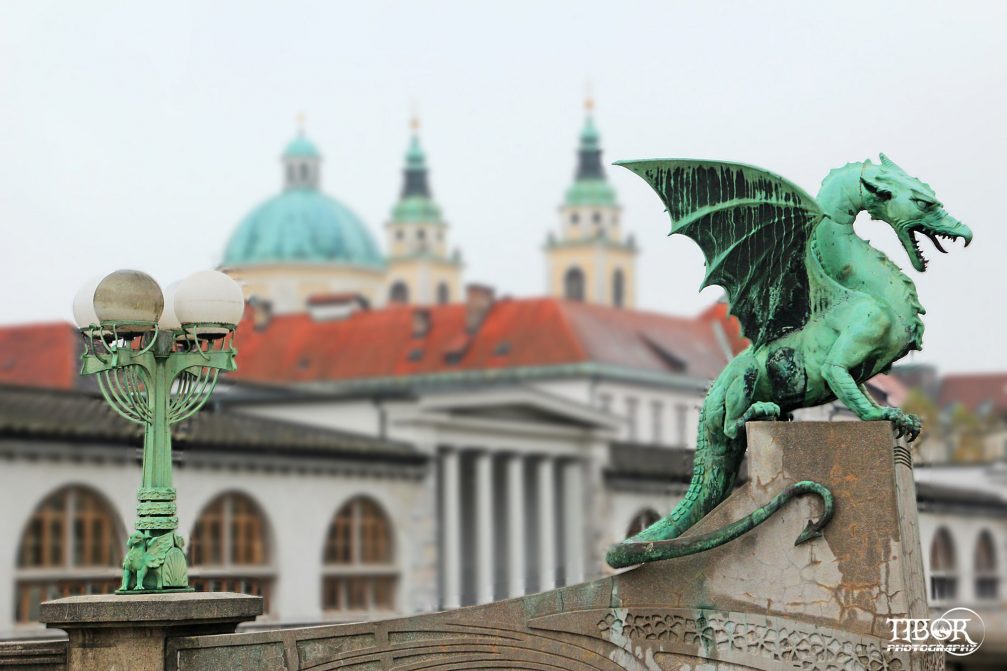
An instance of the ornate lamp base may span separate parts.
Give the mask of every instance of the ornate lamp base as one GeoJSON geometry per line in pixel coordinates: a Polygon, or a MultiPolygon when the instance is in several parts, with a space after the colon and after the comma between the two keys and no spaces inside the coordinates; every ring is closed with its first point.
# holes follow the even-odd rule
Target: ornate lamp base
{"type": "Polygon", "coordinates": [[[175,502],[175,490],[171,488],[142,488],[138,489],[138,517],[135,531],[127,540],[127,550],[123,565],[122,583],[116,593],[122,595],[194,591],[188,584],[188,566],[184,551],[184,540],[176,531],[178,524],[175,502]]]}

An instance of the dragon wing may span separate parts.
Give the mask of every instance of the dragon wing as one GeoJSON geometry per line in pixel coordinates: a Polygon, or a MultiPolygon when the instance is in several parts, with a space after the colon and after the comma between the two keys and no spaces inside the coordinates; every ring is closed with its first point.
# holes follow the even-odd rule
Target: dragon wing
{"type": "Polygon", "coordinates": [[[149,541],[146,549],[147,559],[147,566],[151,568],[160,566],[164,561],[167,554],[175,545],[174,533],[169,532],[153,538],[149,541]]]}
{"type": "Polygon", "coordinates": [[[745,336],[757,347],[805,324],[809,317],[809,279],[805,264],[806,243],[815,227],[825,215],[816,201],[799,187],[776,175],[755,167],[733,163],[697,160],[659,159],[622,161],[616,163],[638,174],[652,186],[665,203],[672,222],[671,234],[683,234],[697,242],[705,254],[707,270],[702,286],[721,285],[727,293],[731,313],[739,319],[745,336]]]}

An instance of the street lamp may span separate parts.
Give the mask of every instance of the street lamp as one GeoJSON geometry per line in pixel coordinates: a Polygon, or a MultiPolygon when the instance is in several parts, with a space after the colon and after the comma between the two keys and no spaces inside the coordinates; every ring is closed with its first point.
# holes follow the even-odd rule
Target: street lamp
{"type": "Polygon", "coordinates": [[[150,276],[135,270],[120,270],[101,278],[91,278],[78,292],[74,300],[74,316],[83,337],[82,375],[95,375],[103,397],[121,417],[144,426],[143,471],[138,497],[136,528],[127,543],[122,583],[117,594],[190,591],[182,536],[176,533],[178,522],[172,476],[171,425],[194,415],[212,394],[219,371],[235,371],[234,331],[244,309],[242,289],[228,275],[215,271],[200,271],[168,289],[167,296],[150,276]]]}

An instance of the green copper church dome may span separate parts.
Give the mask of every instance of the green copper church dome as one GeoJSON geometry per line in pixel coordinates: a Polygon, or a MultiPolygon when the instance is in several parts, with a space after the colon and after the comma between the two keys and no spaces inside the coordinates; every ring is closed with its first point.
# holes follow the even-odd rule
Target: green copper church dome
{"type": "Polygon", "coordinates": [[[261,204],[242,220],[226,247],[223,260],[223,266],[282,263],[335,263],[378,268],[384,268],[384,260],[373,236],[358,216],[342,203],[319,191],[319,172],[321,156],[313,144],[301,134],[290,143],[283,155],[285,190],[261,204]]]}

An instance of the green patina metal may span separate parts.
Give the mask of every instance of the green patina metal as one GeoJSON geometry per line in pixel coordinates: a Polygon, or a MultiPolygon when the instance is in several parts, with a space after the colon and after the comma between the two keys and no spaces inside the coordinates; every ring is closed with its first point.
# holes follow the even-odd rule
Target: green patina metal
{"type": "Polygon", "coordinates": [[[225,324],[193,324],[174,331],[151,329],[151,324],[104,323],[82,329],[85,342],[81,375],[95,375],[104,398],[121,417],[144,426],[142,482],[138,492],[136,531],[129,537],[119,594],[189,590],[183,538],[174,531],[178,528],[172,473],[171,425],[192,416],[202,407],[214,389],[219,371],[235,371],[234,326],[225,324]]]}
{"type": "Polygon", "coordinates": [[[862,384],[923,343],[923,310],[912,282],[893,262],[856,234],[852,224],[860,211],[892,226],[916,270],[923,272],[928,264],[919,247],[918,236],[926,236],[943,253],[940,239],[972,241],[972,231],[946,213],[931,187],[909,175],[882,153],[879,165],[866,160],[831,171],[823,182],[817,200],[783,178],[753,166],[701,160],[649,160],[619,162],[645,179],[664,201],[672,221],[671,233],[689,236],[701,246],[708,266],[703,286],[718,284],[726,290],[731,310],[752,344],[730,362],[709,390],[701,412],[693,477],[684,499],[663,519],[608,551],[608,561],[614,568],[687,554],[724,544],[760,523],[792,497],[810,493],[822,497],[826,512],[797,539],[801,543],[820,531],[831,515],[831,494],[815,482],[795,484],[743,520],[707,535],[677,539],[732,492],[746,448],[744,425],[750,420],[787,418],[793,410],[839,400],[864,421],[891,421],[898,435],[914,440],[920,430],[920,420],[898,408],[878,406],[865,391],[862,384]]]}
{"type": "Polygon", "coordinates": [[[398,201],[392,211],[392,222],[397,223],[423,223],[441,227],[446,226],[442,220],[441,208],[432,200],[425,197],[409,196],[398,201]]]}
{"type": "Polygon", "coordinates": [[[617,200],[614,188],[606,180],[593,179],[577,180],[567,190],[565,196],[565,205],[570,206],[617,206],[617,200]]]}
{"type": "Polygon", "coordinates": [[[617,199],[615,190],[607,181],[601,159],[600,135],[595,126],[591,112],[592,104],[590,99],[587,103],[587,114],[584,127],[581,132],[578,153],[578,159],[574,183],[567,189],[564,202],[567,207],[617,207],[617,199]]]}
{"type": "Polygon", "coordinates": [[[405,157],[405,165],[403,171],[403,187],[398,201],[392,211],[392,223],[419,223],[437,226],[446,226],[442,219],[441,209],[434,200],[429,183],[429,172],[426,161],[426,155],[421,145],[418,133],[418,119],[412,122],[413,132],[405,157]]]}
{"type": "Polygon", "coordinates": [[[385,261],[375,240],[365,223],[347,206],[322,192],[320,186],[321,154],[313,142],[299,132],[282,153],[284,191],[262,203],[242,220],[227,244],[222,265],[233,267],[270,264],[336,264],[378,272],[385,270],[385,261]]]}
{"type": "Polygon", "coordinates": [[[289,189],[260,205],[242,221],[228,243],[223,260],[224,266],[237,266],[263,264],[310,263],[337,263],[379,270],[384,268],[385,263],[375,239],[360,218],[345,205],[314,188],[303,187],[289,189]]]}
{"type": "Polygon", "coordinates": [[[283,153],[284,158],[320,158],[321,155],[315,144],[300,132],[286,147],[283,153]]]}

